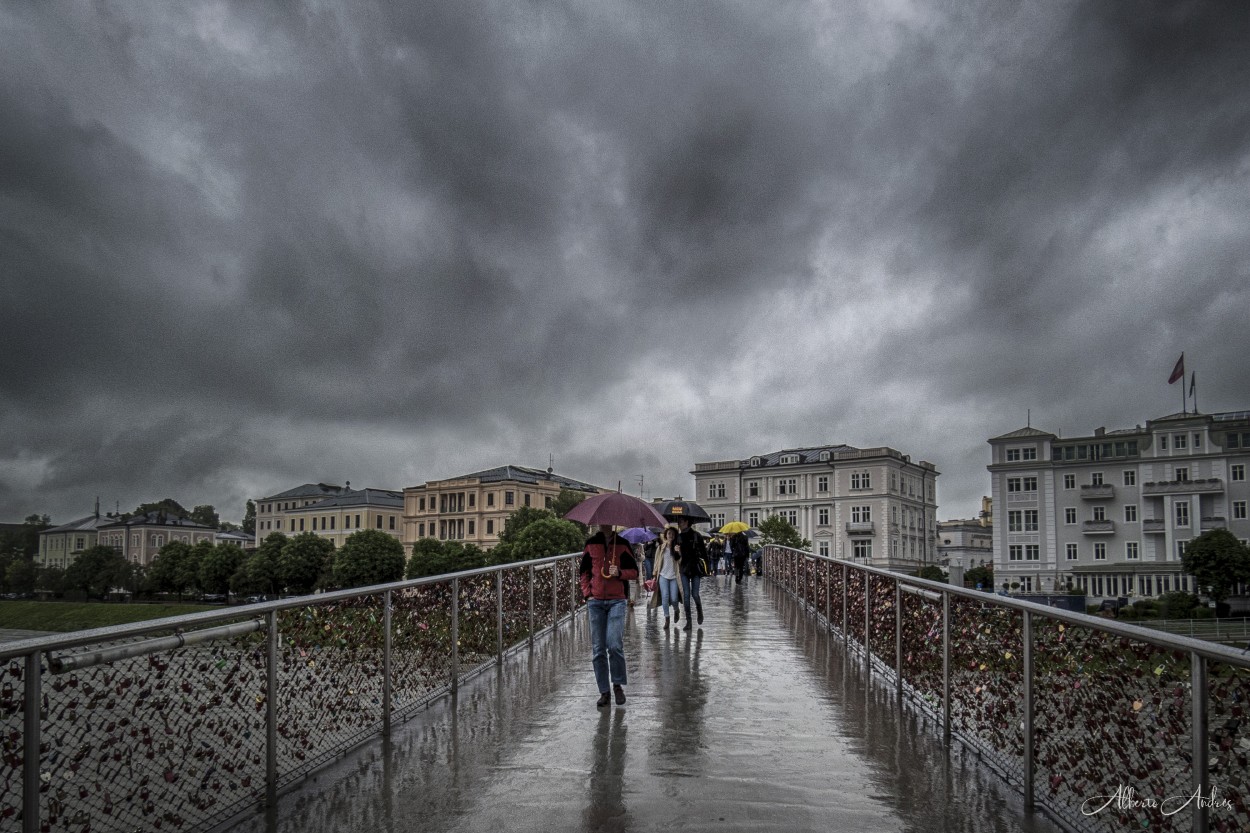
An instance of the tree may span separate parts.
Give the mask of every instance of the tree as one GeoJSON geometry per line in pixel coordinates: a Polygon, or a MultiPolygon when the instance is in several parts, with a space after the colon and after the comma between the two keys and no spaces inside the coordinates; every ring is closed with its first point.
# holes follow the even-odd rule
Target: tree
{"type": "Polygon", "coordinates": [[[81,552],[65,570],[65,582],[67,587],[81,591],[88,597],[105,597],[113,588],[128,587],[130,576],[130,564],[113,547],[97,545],[81,552]]]}
{"type": "Polygon", "coordinates": [[[283,532],[272,532],[263,540],[258,548],[249,558],[246,565],[247,581],[250,590],[263,593],[276,598],[281,593],[283,586],[280,570],[280,555],[289,540],[283,532]]]}
{"type": "Polygon", "coordinates": [[[158,502],[140,504],[132,514],[122,516],[126,518],[143,515],[151,512],[157,512],[168,517],[181,518],[187,518],[190,513],[178,502],[171,498],[165,498],[158,502]]]}
{"type": "Polygon", "coordinates": [[[1193,540],[1185,547],[1181,560],[1184,571],[1194,577],[1196,582],[1217,605],[1217,616],[1224,601],[1239,582],[1250,581],[1250,550],[1225,528],[1209,530],[1193,540]]]}
{"type": "Polygon", "coordinates": [[[511,543],[499,546],[490,552],[491,561],[496,564],[517,562],[580,551],[584,542],[583,532],[576,523],[550,517],[538,519],[526,526],[511,543]]]}
{"type": "Polygon", "coordinates": [[[500,533],[499,537],[500,543],[512,543],[525,528],[534,522],[545,519],[553,519],[557,516],[548,510],[531,507],[521,507],[508,516],[500,533]]]}
{"type": "Polygon", "coordinates": [[[919,578],[946,583],[948,578],[941,568],[935,565],[925,565],[914,574],[919,578]]]}
{"type": "Polygon", "coordinates": [[[24,594],[34,593],[38,571],[31,557],[19,556],[14,558],[5,571],[5,584],[9,592],[24,594]]]}
{"type": "Polygon", "coordinates": [[[761,543],[765,545],[779,545],[801,550],[811,550],[811,542],[801,536],[794,526],[780,515],[771,515],[759,524],[758,528],[761,534],[761,543]]]}
{"type": "Polygon", "coordinates": [[[411,554],[407,562],[404,575],[405,578],[418,578],[435,575],[439,575],[454,571],[454,557],[447,552],[442,542],[433,538],[421,538],[413,544],[411,554]]]}
{"type": "Polygon", "coordinates": [[[975,589],[979,584],[982,589],[988,592],[993,592],[994,586],[994,580],[992,566],[976,566],[965,571],[964,578],[965,583],[970,585],[975,589]]]}
{"type": "Polygon", "coordinates": [[[0,555],[8,555],[17,554],[32,558],[38,554],[39,546],[39,534],[52,526],[50,515],[31,514],[26,517],[20,527],[0,533],[0,555]]]}
{"type": "Polygon", "coordinates": [[[50,594],[56,597],[62,596],[66,590],[65,577],[65,570],[59,567],[51,566],[40,568],[36,581],[36,589],[50,594]]]}
{"type": "Polygon", "coordinates": [[[231,581],[235,574],[246,561],[246,556],[242,549],[233,543],[220,543],[204,555],[199,564],[199,585],[206,593],[223,594],[228,595],[231,589],[231,581]]]}
{"type": "Polygon", "coordinates": [[[220,527],[220,517],[213,505],[198,505],[190,512],[189,519],[197,523],[217,529],[220,527]]]}
{"type": "Polygon", "coordinates": [[[162,546],[159,552],[148,567],[148,582],[150,587],[157,592],[177,594],[179,599],[194,586],[198,578],[197,554],[189,544],[179,541],[170,541],[162,546]]]}
{"type": "Polygon", "coordinates": [[[245,515],[242,524],[242,531],[250,535],[255,535],[256,513],[256,508],[255,503],[251,500],[246,501],[245,515]]]}
{"type": "Polygon", "coordinates": [[[391,582],[401,579],[404,573],[405,565],[403,544],[395,537],[383,531],[374,529],[363,529],[347,537],[334,559],[334,581],[341,588],[358,587],[391,582]]]}
{"type": "Polygon", "coordinates": [[[287,592],[297,595],[304,595],[312,592],[317,586],[318,582],[330,567],[334,553],[334,546],[332,542],[319,536],[312,532],[304,532],[291,538],[282,548],[278,562],[278,576],[280,582],[287,592]]]}
{"type": "Polygon", "coordinates": [[[585,493],[573,489],[562,488],[553,502],[551,510],[556,518],[562,518],[570,510],[589,496],[585,493]]]}

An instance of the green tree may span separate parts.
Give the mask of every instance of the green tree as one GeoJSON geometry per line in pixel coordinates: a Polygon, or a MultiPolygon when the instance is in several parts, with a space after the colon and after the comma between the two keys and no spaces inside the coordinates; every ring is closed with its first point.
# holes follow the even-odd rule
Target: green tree
{"type": "Polygon", "coordinates": [[[396,581],[402,578],[405,568],[404,548],[402,543],[392,535],[377,529],[363,529],[348,536],[340,550],[336,553],[334,561],[334,581],[341,588],[368,586],[396,581]]]}
{"type": "Polygon", "coordinates": [[[1192,618],[1195,610],[1199,604],[1199,600],[1196,594],[1183,591],[1173,591],[1159,595],[1154,601],[1157,614],[1164,619],[1183,619],[1192,618]]]}
{"type": "Polygon", "coordinates": [[[250,535],[255,535],[256,513],[256,508],[255,504],[251,499],[246,502],[245,514],[242,524],[242,531],[250,535]]]}
{"type": "Polygon", "coordinates": [[[9,592],[24,594],[32,594],[35,588],[38,570],[31,557],[19,556],[14,558],[5,571],[5,583],[9,592]]]}
{"type": "Polygon", "coordinates": [[[246,560],[246,556],[242,549],[233,543],[219,543],[203,556],[198,565],[199,585],[206,593],[229,595],[231,588],[231,581],[246,560]]]}
{"type": "Polygon", "coordinates": [[[171,498],[165,498],[160,501],[140,504],[131,515],[123,515],[124,518],[142,515],[152,512],[157,512],[171,518],[187,518],[190,514],[180,503],[171,498]]]}
{"type": "Polygon", "coordinates": [[[170,541],[163,545],[157,555],[148,567],[148,584],[154,591],[164,593],[175,593],[180,601],[184,594],[195,588],[198,582],[198,563],[202,550],[181,541],[170,541]]]}
{"type": "Polygon", "coordinates": [[[580,491],[564,488],[562,488],[555,499],[552,504],[551,511],[556,518],[562,518],[567,512],[587,498],[587,494],[580,491]]]}
{"type": "Polygon", "coordinates": [[[1226,528],[1210,529],[1193,540],[1185,547],[1181,560],[1184,571],[1194,577],[1197,584],[1217,605],[1217,613],[1238,582],[1250,581],[1250,550],[1244,545],[1226,528]]]}
{"type": "Polygon", "coordinates": [[[811,549],[811,542],[803,538],[793,525],[780,515],[770,515],[759,524],[758,528],[761,534],[761,543],[765,545],[778,545],[806,551],[811,549]]]}
{"type": "Polygon", "coordinates": [[[418,578],[435,575],[440,575],[455,571],[455,560],[453,555],[449,554],[441,541],[433,538],[422,538],[414,543],[404,573],[404,578],[418,578]]]}
{"type": "Polygon", "coordinates": [[[197,523],[217,529],[220,527],[220,518],[214,506],[210,505],[197,505],[189,515],[189,519],[197,523]]]}
{"type": "Polygon", "coordinates": [[[553,519],[557,516],[548,510],[531,507],[521,507],[508,516],[500,533],[499,539],[501,543],[513,543],[523,530],[531,524],[544,519],[553,519]]]}
{"type": "Polygon", "coordinates": [[[584,542],[583,532],[577,524],[569,521],[549,517],[538,519],[527,525],[510,544],[501,545],[490,552],[492,562],[498,564],[524,561],[556,555],[580,551],[584,542]],[[505,549],[505,553],[497,554],[499,549],[505,549]],[[507,555],[507,560],[502,560],[503,555],[507,555]]]}
{"type": "Polygon", "coordinates": [[[52,526],[50,515],[31,514],[26,517],[20,527],[0,533],[0,555],[8,555],[17,554],[32,558],[38,554],[39,542],[39,534],[52,526]]]}
{"type": "Polygon", "coordinates": [[[988,592],[993,592],[994,588],[994,580],[992,567],[988,566],[976,566],[965,571],[964,578],[965,583],[974,588],[980,583],[982,589],[988,592]]]}
{"type": "Polygon", "coordinates": [[[919,578],[940,582],[947,582],[948,578],[945,572],[939,567],[935,565],[925,565],[914,574],[919,578]]]}
{"type": "Polygon", "coordinates": [[[312,592],[317,586],[323,575],[329,570],[334,554],[334,546],[332,542],[319,536],[312,532],[305,532],[292,537],[281,550],[278,563],[278,579],[290,594],[304,595],[312,592]]]}
{"type": "Polygon", "coordinates": [[[58,567],[50,566],[39,569],[36,581],[36,589],[57,597],[62,596],[66,590],[65,577],[65,569],[58,567]]]}
{"type": "Polygon", "coordinates": [[[280,595],[283,585],[280,569],[281,552],[290,539],[282,532],[271,532],[261,543],[254,553],[249,557],[246,568],[249,590],[243,592],[260,592],[275,598],[280,595]]]}
{"type": "Polygon", "coordinates": [[[65,572],[65,582],[67,587],[80,591],[88,597],[104,597],[115,588],[124,588],[129,586],[130,574],[130,565],[114,548],[107,546],[95,546],[83,551],[70,563],[65,572]]]}

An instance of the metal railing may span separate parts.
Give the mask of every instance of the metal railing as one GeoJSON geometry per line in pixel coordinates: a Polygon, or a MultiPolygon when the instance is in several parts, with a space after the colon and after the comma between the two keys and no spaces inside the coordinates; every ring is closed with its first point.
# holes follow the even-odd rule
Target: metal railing
{"type": "Polygon", "coordinates": [[[947,744],[954,738],[976,750],[981,759],[1022,792],[1026,811],[1042,810],[1068,830],[1089,831],[1250,830],[1250,744],[1244,727],[1250,703],[1250,653],[1213,643],[1152,631],[1110,620],[917,578],[773,545],[765,549],[764,574],[821,617],[868,669],[894,685],[900,705],[909,704],[936,721],[947,744]]]}
{"type": "Polygon", "coordinates": [[[577,553],[514,564],[9,643],[0,646],[0,830],[189,831],[220,829],[267,805],[320,768],[419,711],[574,614],[583,604],[577,584],[577,553]]]}
{"type": "Polygon", "coordinates": [[[1161,620],[1143,619],[1133,622],[1142,627],[1174,634],[1211,641],[1235,643],[1239,642],[1250,644],[1250,619],[1245,618],[1231,619],[1193,619],[1161,620]]]}

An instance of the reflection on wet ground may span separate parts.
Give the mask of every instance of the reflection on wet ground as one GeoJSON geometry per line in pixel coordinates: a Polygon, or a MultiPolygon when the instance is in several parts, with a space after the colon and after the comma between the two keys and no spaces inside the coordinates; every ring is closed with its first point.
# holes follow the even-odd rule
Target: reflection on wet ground
{"type": "Polygon", "coordinates": [[[628,704],[598,710],[583,619],[462,687],[457,710],[442,702],[335,765],[281,800],[276,813],[238,825],[233,833],[285,833],[327,831],[457,831],[489,833],[556,830],[621,831],[969,831],[1058,831],[1043,817],[1024,817],[1018,796],[958,746],[946,751],[935,728],[909,710],[900,710],[890,688],[864,676],[863,668],[784,594],[757,578],[735,586],[722,576],[704,583],[705,625],[691,632],[660,629],[663,619],[641,606],[632,609],[627,624],[628,704]]]}

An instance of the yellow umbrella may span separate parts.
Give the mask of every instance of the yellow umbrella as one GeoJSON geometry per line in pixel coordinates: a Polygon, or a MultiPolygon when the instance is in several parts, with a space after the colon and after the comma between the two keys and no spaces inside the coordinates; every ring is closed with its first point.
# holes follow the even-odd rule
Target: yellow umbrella
{"type": "Polygon", "coordinates": [[[750,529],[749,525],[740,521],[733,521],[720,528],[719,532],[726,534],[734,534],[744,532],[750,529]]]}

